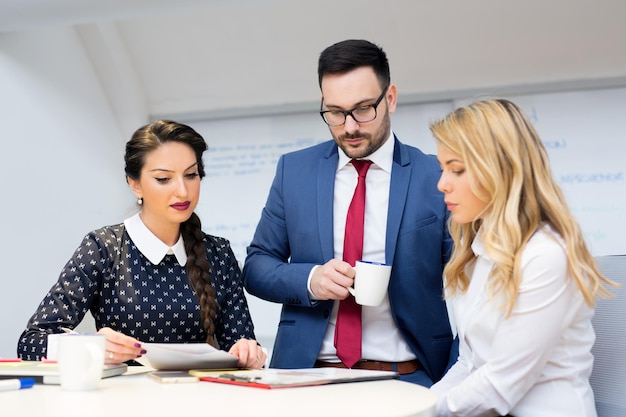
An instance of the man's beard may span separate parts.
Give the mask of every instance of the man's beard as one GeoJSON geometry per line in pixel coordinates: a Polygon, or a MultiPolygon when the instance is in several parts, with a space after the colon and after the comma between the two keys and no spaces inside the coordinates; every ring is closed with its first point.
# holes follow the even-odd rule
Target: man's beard
{"type": "Polygon", "coordinates": [[[344,152],[347,155],[351,158],[364,158],[369,156],[381,147],[387,140],[390,134],[390,122],[389,113],[385,112],[381,125],[373,134],[363,133],[360,130],[353,133],[344,133],[336,137],[333,135],[335,141],[344,152]],[[367,146],[363,149],[359,148],[353,148],[345,144],[346,139],[362,138],[367,142],[367,146]]]}

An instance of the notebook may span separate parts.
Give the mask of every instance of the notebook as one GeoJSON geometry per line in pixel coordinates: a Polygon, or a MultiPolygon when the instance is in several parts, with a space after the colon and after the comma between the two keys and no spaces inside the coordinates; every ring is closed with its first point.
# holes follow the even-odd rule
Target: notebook
{"type": "MultiPolygon", "coordinates": [[[[20,361],[18,362],[12,362],[0,363],[0,379],[18,378],[27,377],[32,378],[37,382],[45,384],[60,384],[58,364],[54,362],[26,361],[20,361]]],[[[123,374],[127,370],[128,366],[124,364],[105,364],[103,368],[102,378],[106,378],[123,374]]]]}

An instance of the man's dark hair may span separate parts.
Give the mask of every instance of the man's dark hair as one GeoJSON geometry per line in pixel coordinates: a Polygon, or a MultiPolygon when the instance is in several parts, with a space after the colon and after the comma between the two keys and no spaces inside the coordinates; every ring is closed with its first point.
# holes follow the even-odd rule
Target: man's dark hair
{"type": "Polygon", "coordinates": [[[332,74],[343,74],[351,71],[357,68],[367,66],[373,69],[378,78],[381,88],[385,88],[390,82],[390,73],[388,60],[385,52],[378,46],[368,41],[364,40],[351,39],[336,43],[326,48],[320,55],[318,63],[318,81],[321,89],[322,80],[325,75],[332,74]]]}

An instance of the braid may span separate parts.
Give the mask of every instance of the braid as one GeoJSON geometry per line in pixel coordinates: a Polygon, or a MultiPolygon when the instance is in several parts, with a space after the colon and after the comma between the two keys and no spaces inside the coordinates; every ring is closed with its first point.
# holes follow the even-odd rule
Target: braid
{"type": "Polygon", "coordinates": [[[214,320],[217,315],[217,303],[215,297],[215,291],[211,283],[211,273],[204,243],[204,236],[201,230],[201,223],[199,217],[193,212],[191,217],[181,225],[181,231],[188,259],[187,262],[187,271],[190,281],[200,300],[200,310],[203,326],[207,334],[207,343],[214,347],[219,347],[215,337],[215,327],[214,320]]]}

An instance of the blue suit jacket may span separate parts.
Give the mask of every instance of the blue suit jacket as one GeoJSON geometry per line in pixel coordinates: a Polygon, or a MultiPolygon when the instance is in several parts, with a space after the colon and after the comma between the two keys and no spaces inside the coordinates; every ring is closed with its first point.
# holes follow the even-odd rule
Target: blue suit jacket
{"type": "MultiPolygon", "coordinates": [[[[307,290],[307,279],[312,266],[323,264],[334,257],[333,234],[333,191],[338,159],[338,148],[333,140],[306,149],[283,155],[278,162],[276,175],[253,239],[248,249],[243,272],[246,289],[252,294],[266,300],[283,304],[271,365],[277,368],[295,368],[312,367],[319,353],[334,301],[310,301],[307,290]]],[[[440,379],[448,365],[452,339],[446,307],[442,297],[442,272],[451,250],[452,242],[447,232],[447,213],[442,194],[435,188],[440,175],[440,168],[435,158],[395,140],[385,247],[387,263],[393,264],[388,291],[393,317],[398,328],[432,380],[440,379]]]]}

